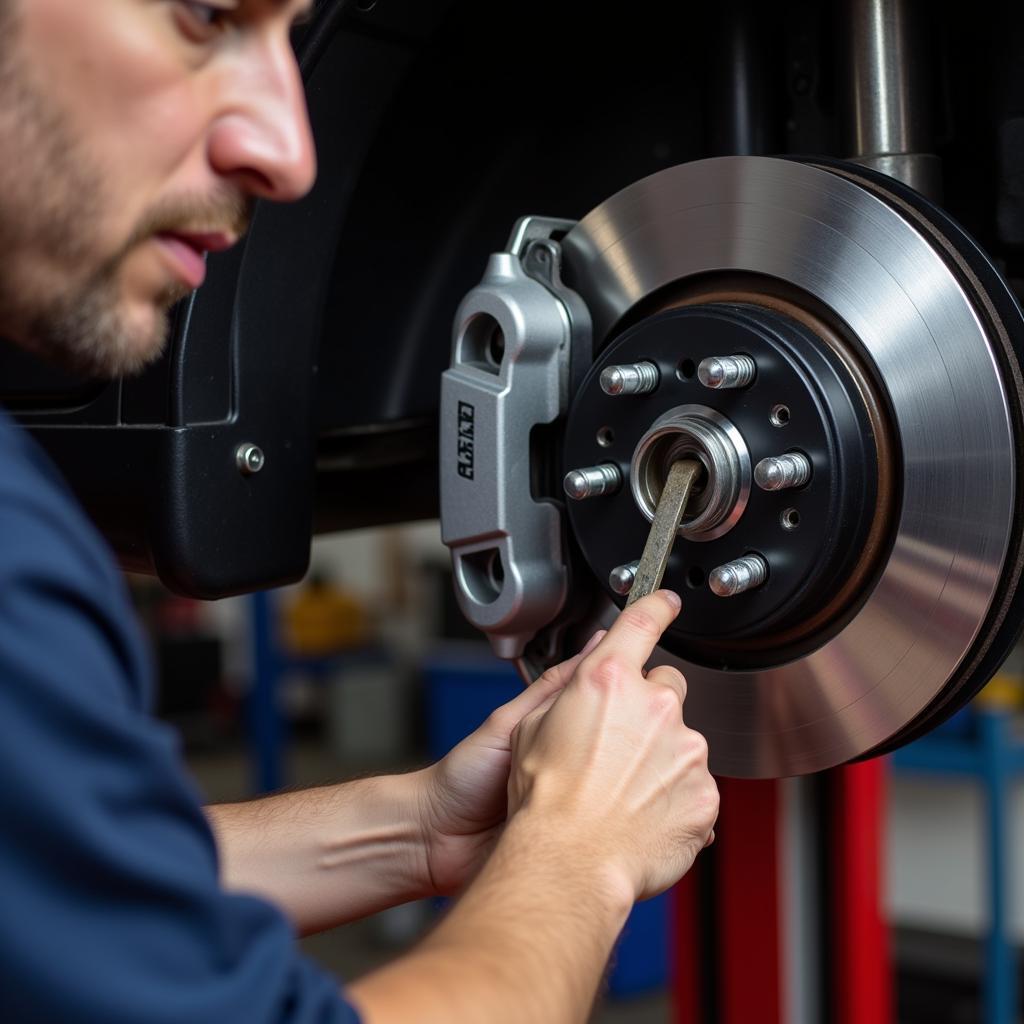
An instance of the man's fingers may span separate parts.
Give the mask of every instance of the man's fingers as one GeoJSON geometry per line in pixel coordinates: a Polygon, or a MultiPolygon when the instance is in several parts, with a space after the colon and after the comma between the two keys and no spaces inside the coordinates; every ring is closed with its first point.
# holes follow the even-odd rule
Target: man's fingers
{"type": "Polygon", "coordinates": [[[522,717],[517,725],[517,729],[521,731],[529,727],[531,729],[536,727],[555,703],[560,695],[560,692],[553,693],[545,700],[530,712],[522,717]]]}
{"type": "Polygon", "coordinates": [[[531,685],[527,689],[525,693],[516,698],[517,702],[529,694],[533,696],[532,706],[534,706],[547,696],[559,690],[568,683],[583,658],[593,651],[605,636],[607,631],[601,630],[594,634],[578,654],[548,669],[531,685]]]}
{"type": "Polygon", "coordinates": [[[503,732],[509,733],[522,718],[533,711],[556,694],[568,683],[579,664],[586,655],[590,653],[605,636],[605,631],[601,630],[594,634],[579,654],[546,670],[535,682],[527,687],[511,701],[498,710],[494,717],[500,724],[503,732]]]}
{"type": "Polygon", "coordinates": [[[601,654],[616,653],[620,654],[640,670],[651,656],[663,633],[680,612],[681,600],[673,591],[660,590],[639,600],[622,611],[598,647],[601,654]]]}
{"type": "Polygon", "coordinates": [[[681,704],[685,701],[687,689],[686,677],[677,669],[668,665],[661,665],[650,670],[647,675],[647,680],[655,684],[668,686],[678,693],[681,704]]]}

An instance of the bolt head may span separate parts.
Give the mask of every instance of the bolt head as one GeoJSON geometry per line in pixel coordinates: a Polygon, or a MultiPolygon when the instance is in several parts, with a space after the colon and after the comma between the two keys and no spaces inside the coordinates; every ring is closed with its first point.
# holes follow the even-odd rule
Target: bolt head
{"type": "Polygon", "coordinates": [[[250,475],[260,472],[265,464],[265,457],[263,451],[256,444],[244,443],[236,451],[236,462],[241,472],[245,475],[250,475]]]}

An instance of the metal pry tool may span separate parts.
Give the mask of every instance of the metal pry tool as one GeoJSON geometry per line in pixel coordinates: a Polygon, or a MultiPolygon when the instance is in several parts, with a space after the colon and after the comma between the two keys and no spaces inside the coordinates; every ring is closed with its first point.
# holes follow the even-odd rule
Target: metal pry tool
{"type": "Polygon", "coordinates": [[[699,460],[685,459],[674,463],[669,472],[657,504],[653,521],[626,604],[627,607],[660,587],[681,520],[694,485],[703,467],[699,460]]]}

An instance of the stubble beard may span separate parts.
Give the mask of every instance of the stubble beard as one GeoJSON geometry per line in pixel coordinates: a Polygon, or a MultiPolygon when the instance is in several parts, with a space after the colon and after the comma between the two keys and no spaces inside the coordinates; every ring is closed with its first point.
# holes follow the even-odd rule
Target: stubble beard
{"type": "Polygon", "coordinates": [[[119,251],[83,276],[78,268],[97,264],[96,241],[105,212],[115,208],[105,176],[64,115],[33,82],[17,50],[17,15],[9,0],[0,0],[0,149],[14,158],[0,161],[0,334],[57,366],[88,377],[110,378],[135,373],[160,357],[169,333],[168,309],[191,291],[184,284],[170,284],[152,299],[154,314],[134,323],[126,316],[119,275],[127,257],[157,232],[199,224],[216,224],[243,234],[251,216],[252,202],[234,193],[194,201],[178,200],[151,211],[119,251]],[[19,253],[52,255],[56,273],[34,273],[20,264],[19,253]]]}

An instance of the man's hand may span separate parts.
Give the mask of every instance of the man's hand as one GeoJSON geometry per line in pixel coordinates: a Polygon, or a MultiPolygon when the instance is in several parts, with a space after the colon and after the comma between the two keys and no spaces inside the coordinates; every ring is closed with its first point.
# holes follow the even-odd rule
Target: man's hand
{"type": "Polygon", "coordinates": [[[708,771],[706,743],[682,723],[684,680],[674,669],[656,668],[645,676],[643,669],[662,633],[679,611],[678,599],[662,590],[628,608],[590,650],[557,669],[495,715],[436,768],[432,800],[436,836],[433,863],[439,889],[458,884],[480,864],[480,871],[436,929],[409,955],[350,986],[349,995],[368,1023],[485,1021],[489,1024],[580,1024],[588,1018],[604,966],[634,901],[661,891],[681,876],[710,837],[718,808],[718,792],[708,771]],[[507,799],[500,791],[509,772],[507,799]]]}
{"type": "Polygon", "coordinates": [[[430,887],[437,893],[446,895],[456,892],[473,876],[488,856],[499,836],[507,815],[507,791],[511,759],[511,735],[524,717],[547,707],[566,684],[582,660],[605,635],[602,630],[592,638],[580,654],[550,669],[511,702],[495,710],[481,726],[461,742],[444,758],[422,774],[421,803],[426,861],[430,887]]]}
{"type": "Polygon", "coordinates": [[[669,591],[659,591],[624,610],[605,637],[576,665],[573,677],[552,702],[527,714],[513,731],[513,766],[509,780],[509,819],[524,814],[539,826],[537,832],[557,831],[559,846],[575,858],[594,858],[633,899],[643,899],[665,890],[687,871],[698,853],[710,840],[719,805],[717,788],[709,772],[707,744],[701,735],[685,727],[682,715],[687,683],[679,671],[663,665],[644,675],[643,668],[665,629],[679,612],[679,599],[669,591]]]}
{"type": "Polygon", "coordinates": [[[435,766],[408,774],[378,777],[273,796],[250,802],[207,807],[207,815],[219,841],[222,881],[227,888],[262,893],[285,910],[301,933],[317,931],[420,897],[457,891],[478,871],[496,842],[506,815],[506,790],[511,758],[511,732],[524,716],[547,702],[565,685],[584,653],[552,669],[510,703],[494,712],[485,723],[435,766]]]}

